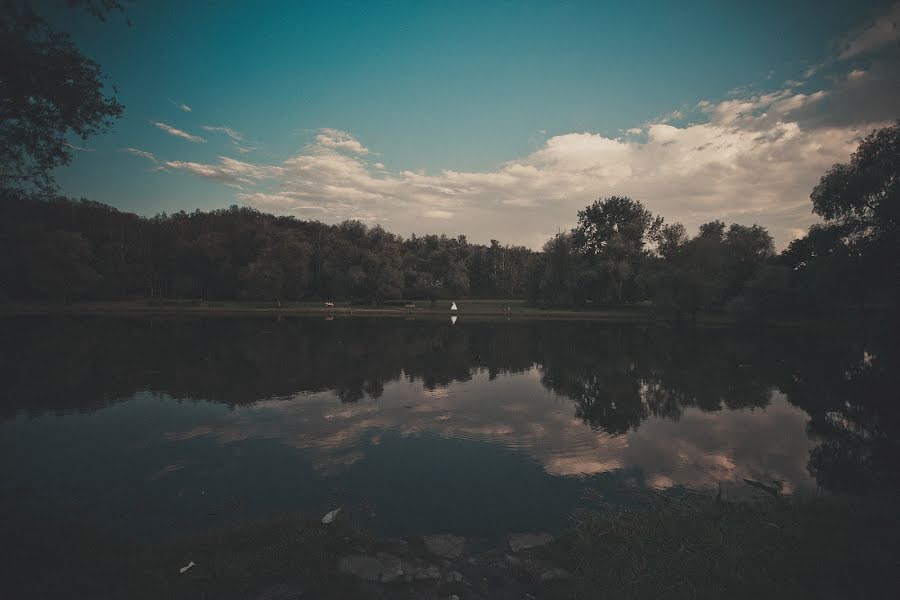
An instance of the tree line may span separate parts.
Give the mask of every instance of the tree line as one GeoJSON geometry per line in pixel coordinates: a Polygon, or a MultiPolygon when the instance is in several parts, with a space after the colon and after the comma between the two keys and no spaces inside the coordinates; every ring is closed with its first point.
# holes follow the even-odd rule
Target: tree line
{"type": "Polygon", "coordinates": [[[488,245],[470,243],[464,236],[429,235],[404,237],[353,220],[334,225],[263,213],[247,207],[143,217],[96,202],[33,194],[10,188],[0,190],[0,298],[7,301],[58,301],[148,298],[285,301],[334,299],[368,304],[459,298],[523,298],[542,306],[579,306],[646,304],[674,318],[692,318],[702,311],[729,311],[744,318],[763,320],[782,313],[820,313],[846,305],[896,306],[900,271],[897,221],[900,162],[900,124],[871,133],[846,165],[835,165],[812,191],[812,209],[824,220],[778,255],[767,229],[715,220],[702,225],[692,237],[681,223],[666,223],[635,199],[617,196],[601,199],[579,212],[576,227],[549,240],[540,252],[491,240],[488,245]]]}
{"type": "Polygon", "coordinates": [[[12,301],[149,298],[282,301],[312,299],[350,300],[373,305],[400,299],[430,300],[465,297],[494,298],[523,297],[527,266],[534,253],[525,247],[502,245],[494,239],[487,245],[469,243],[464,236],[427,235],[404,238],[354,220],[332,225],[265,214],[251,208],[233,206],[224,210],[183,212],[146,218],[91,201],[60,198],[45,200],[8,192],[3,197],[0,230],[0,276],[5,284],[0,294],[12,301]]]}

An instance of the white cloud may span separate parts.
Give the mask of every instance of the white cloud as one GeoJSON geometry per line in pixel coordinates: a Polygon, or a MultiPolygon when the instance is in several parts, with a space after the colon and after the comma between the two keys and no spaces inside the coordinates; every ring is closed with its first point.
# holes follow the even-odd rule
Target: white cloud
{"type": "Polygon", "coordinates": [[[453,217],[453,213],[448,211],[442,210],[428,210],[423,213],[423,216],[430,218],[441,219],[450,219],[453,217]]]}
{"type": "Polygon", "coordinates": [[[847,37],[842,44],[842,49],[839,55],[839,60],[844,60],[870,54],[876,52],[900,41],[900,2],[898,2],[885,14],[876,19],[871,25],[847,37]]]}
{"type": "Polygon", "coordinates": [[[180,110],[184,112],[192,112],[192,108],[184,103],[174,101],[170,97],[169,102],[170,102],[176,107],[180,110]]]}
{"type": "MultiPolygon", "coordinates": [[[[844,40],[842,52],[810,68],[804,77],[824,73],[820,87],[811,89],[810,82],[788,79],[782,88],[760,94],[751,85],[734,90],[721,100],[703,100],[694,107],[681,107],[639,127],[626,128],[619,138],[589,131],[571,132],[548,137],[534,151],[485,172],[444,170],[436,173],[388,168],[381,162],[368,163],[369,149],[347,131],[319,128],[310,144],[285,160],[268,164],[246,162],[220,157],[216,164],[174,161],[164,163],[167,170],[179,170],[239,188],[236,199],[264,210],[333,222],[351,218],[382,223],[396,233],[465,233],[473,241],[501,240],[539,249],[551,233],[574,226],[577,212],[596,198],[615,194],[632,196],[669,222],[680,221],[690,229],[712,219],[767,226],[780,248],[803,233],[817,218],[811,213],[810,192],[821,176],[835,163],[847,161],[864,135],[895,120],[900,78],[896,51],[880,52],[897,38],[898,3],[889,14],[844,40]],[[840,60],[865,55],[865,67],[840,60]]],[[[155,125],[174,135],[194,137],[159,122],[155,125]]],[[[222,127],[203,129],[230,134],[222,127]]]]}
{"type": "Polygon", "coordinates": [[[240,132],[235,131],[235,130],[225,126],[216,126],[202,125],[201,128],[206,131],[211,132],[217,132],[225,134],[235,142],[241,142],[243,138],[240,132]]]}
{"type": "Polygon", "coordinates": [[[185,161],[165,161],[165,166],[171,169],[186,171],[195,175],[229,184],[236,184],[242,187],[252,185],[265,178],[273,176],[278,170],[277,168],[263,167],[225,157],[219,157],[220,164],[216,165],[185,161]]]}
{"type": "Polygon", "coordinates": [[[463,172],[448,170],[432,175],[368,165],[355,150],[345,154],[347,138],[321,132],[312,145],[277,165],[254,164],[221,157],[218,164],[171,161],[166,167],[242,187],[237,199],[262,209],[333,221],[349,218],[389,223],[394,231],[405,234],[427,230],[453,234],[462,231],[475,240],[499,239],[540,248],[542,232],[573,226],[577,211],[598,197],[616,194],[631,195],[670,221],[681,221],[691,228],[714,218],[766,225],[782,247],[813,221],[808,195],[820,176],[834,163],[847,160],[861,137],[877,124],[810,129],[791,119],[792,113],[826,98],[825,91],[807,94],[782,90],[769,94],[700,105],[709,121],[682,126],[654,122],[646,128],[647,139],[612,139],[591,131],[552,136],[537,151],[487,172],[463,172]],[[430,219],[423,229],[421,217],[430,219]]]}
{"type": "Polygon", "coordinates": [[[172,136],[179,137],[195,143],[203,143],[207,141],[204,138],[196,136],[162,122],[151,122],[154,126],[172,136]]]}
{"type": "Polygon", "coordinates": [[[156,156],[153,153],[130,147],[120,149],[120,151],[139,157],[150,160],[155,163],[157,160],[156,156]]]}
{"type": "Polygon", "coordinates": [[[364,155],[370,151],[361,144],[358,140],[348,133],[343,131],[328,128],[320,129],[316,138],[316,143],[322,147],[348,151],[355,154],[364,155]]]}
{"type": "Polygon", "coordinates": [[[405,437],[429,434],[444,438],[474,440],[512,449],[536,461],[549,475],[570,476],[605,473],[622,469],[644,473],[648,484],[655,487],[678,485],[699,489],[717,489],[720,484],[741,484],[744,477],[758,478],[762,474],[784,481],[787,490],[813,490],[816,484],[805,465],[814,444],[803,431],[809,418],[805,412],[789,404],[783,395],[773,391],[766,410],[704,411],[694,407],[684,407],[678,422],[654,416],[643,422],[639,428],[621,435],[600,434],[575,416],[575,405],[565,397],[547,393],[540,383],[541,367],[533,367],[526,373],[489,382],[492,377],[484,370],[473,370],[470,381],[457,381],[444,388],[428,390],[416,379],[387,382],[377,402],[340,403],[333,392],[299,393],[296,401],[266,400],[227,415],[214,424],[165,432],[167,440],[184,440],[207,436],[227,443],[262,436],[308,452],[315,469],[330,473],[364,458],[370,450],[372,438],[391,431],[405,437]],[[758,440],[762,433],[779,442],[760,452],[758,440]],[[497,384],[502,385],[507,393],[495,394],[497,384]]]}

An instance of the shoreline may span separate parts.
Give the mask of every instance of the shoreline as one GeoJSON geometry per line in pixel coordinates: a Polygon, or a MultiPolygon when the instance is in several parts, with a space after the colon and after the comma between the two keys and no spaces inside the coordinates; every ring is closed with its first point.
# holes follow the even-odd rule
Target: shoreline
{"type": "MultiPolygon", "coordinates": [[[[417,307],[412,309],[386,306],[354,306],[339,304],[333,308],[324,308],[318,303],[286,303],[281,307],[255,302],[144,301],[84,302],[68,304],[38,303],[20,303],[0,304],[0,317],[55,316],[104,316],[115,317],[138,316],[240,317],[321,317],[326,319],[337,318],[372,317],[439,320],[454,317],[467,321],[529,321],[554,320],[623,323],[642,323],[672,327],[693,326],[740,327],[744,325],[731,316],[723,313],[700,313],[695,320],[685,319],[680,321],[654,312],[652,306],[614,307],[590,309],[568,308],[544,308],[527,305],[522,301],[476,300],[458,303],[460,308],[455,311],[445,308],[417,307]]],[[[788,318],[774,319],[766,323],[767,327],[780,328],[836,326],[845,320],[849,313],[842,313],[839,318],[828,316],[816,319],[808,318],[788,318]]]]}
{"type": "Polygon", "coordinates": [[[575,513],[571,527],[558,533],[511,533],[499,544],[483,546],[476,540],[449,534],[379,538],[359,527],[351,513],[326,522],[318,515],[297,513],[235,523],[220,530],[184,535],[150,543],[118,537],[108,532],[67,527],[56,522],[7,532],[6,541],[18,550],[2,569],[6,589],[19,597],[242,598],[261,600],[315,597],[422,599],[516,600],[529,597],[552,599],[595,597],[599,589],[604,597],[662,598],[733,597],[885,597],[893,586],[890,568],[896,558],[898,523],[892,494],[863,497],[772,497],[762,494],[742,502],[699,495],[682,502],[658,493],[649,493],[645,506],[629,510],[600,505],[575,513]],[[54,572],[52,577],[35,578],[37,564],[54,572]]]}

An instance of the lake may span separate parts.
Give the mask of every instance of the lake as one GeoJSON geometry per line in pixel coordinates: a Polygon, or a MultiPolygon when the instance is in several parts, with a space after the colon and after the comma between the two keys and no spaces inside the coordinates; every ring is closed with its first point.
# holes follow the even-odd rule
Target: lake
{"type": "Polygon", "coordinates": [[[896,344],[877,331],[834,334],[800,329],[768,332],[566,321],[467,320],[464,315],[452,324],[450,319],[89,317],[0,319],[4,394],[0,406],[1,509],[5,526],[56,521],[148,539],[209,530],[245,520],[298,511],[321,514],[338,507],[362,526],[387,535],[443,533],[489,538],[516,531],[559,530],[588,502],[632,503],[642,490],[672,495],[698,491],[737,497],[753,491],[745,479],[780,485],[786,494],[863,493],[895,485],[898,430],[896,344]]]}

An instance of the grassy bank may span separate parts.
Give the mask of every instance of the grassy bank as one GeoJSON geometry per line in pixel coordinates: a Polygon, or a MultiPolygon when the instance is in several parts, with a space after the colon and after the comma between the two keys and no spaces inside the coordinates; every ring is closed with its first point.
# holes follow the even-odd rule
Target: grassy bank
{"type": "MultiPolygon", "coordinates": [[[[621,322],[657,321],[668,322],[668,317],[655,313],[651,305],[639,305],[608,307],[544,307],[531,305],[522,300],[463,300],[457,302],[457,310],[451,311],[449,302],[415,302],[415,308],[406,308],[402,305],[375,306],[336,302],[334,308],[325,308],[321,302],[284,302],[279,306],[276,302],[173,300],[141,300],[128,301],[55,303],[0,304],[0,316],[37,315],[156,315],[239,316],[244,317],[267,316],[380,317],[425,318],[448,318],[452,316],[482,319],[561,319],[621,322]]],[[[706,325],[734,325],[734,320],[726,314],[718,313],[698,314],[696,322],[706,325]]],[[[792,320],[779,324],[798,325],[800,321],[792,320]]]]}
{"type": "Polygon", "coordinates": [[[577,575],[570,595],[580,598],[864,598],[896,597],[898,590],[897,568],[900,564],[900,520],[895,512],[896,498],[845,499],[819,498],[778,501],[772,499],[723,504],[710,499],[686,504],[661,500],[655,506],[639,511],[610,510],[583,514],[567,540],[567,547],[562,552],[577,575]]]}
{"type": "Polygon", "coordinates": [[[182,537],[158,545],[126,542],[98,534],[51,527],[6,533],[3,576],[6,597],[33,598],[360,598],[518,598],[668,598],[852,598],[896,596],[900,522],[894,511],[896,498],[852,499],[820,498],[794,501],[762,500],[727,504],[710,499],[678,500],[661,498],[633,511],[604,507],[576,515],[573,527],[548,546],[515,553],[504,547],[478,548],[450,561],[429,556],[420,539],[377,540],[342,520],[330,525],[296,516],[286,516],[205,535],[182,537]],[[391,552],[407,560],[428,560],[446,572],[459,571],[462,581],[433,580],[417,582],[370,583],[339,572],[336,565],[343,555],[391,552]],[[527,565],[563,568],[571,577],[549,580],[527,565]],[[191,560],[197,565],[182,575],[178,570],[191,560]]]}

